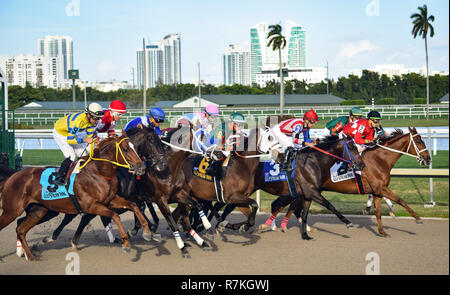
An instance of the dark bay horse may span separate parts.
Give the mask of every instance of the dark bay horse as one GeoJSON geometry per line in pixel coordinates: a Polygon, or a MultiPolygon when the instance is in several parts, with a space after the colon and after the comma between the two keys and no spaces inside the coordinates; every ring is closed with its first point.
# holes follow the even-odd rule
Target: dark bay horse
{"type": "MultiPolygon", "coordinates": [[[[247,218],[247,221],[231,225],[227,224],[226,227],[234,230],[238,229],[242,232],[248,231],[255,223],[255,218],[258,207],[257,202],[249,197],[255,190],[256,186],[254,175],[258,172],[259,160],[258,156],[260,152],[258,150],[261,129],[257,128],[249,130],[249,134],[245,141],[246,146],[242,152],[232,151],[229,156],[227,170],[225,177],[221,180],[223,202],[227,203],[234,204],[242,211],[247,218]]],[[[188,160],[183,164],[183,169],[186,176],[186,183],[190,196],[196,199],[210,201],[218,201],[215,185],[214,183],[195,176],[193,173],[193,161],[188,160]]]]}
{"type": "MultiPolygon", "coordinates": [[[[164,152],[158,136],[152,127],[145,127],[143,128],[134,128],[127,133],[123,130],[122,133],[130,138],[131,143],[135,146],[139,156],[146,162],[146,167],[152,167],[156,171],[164,171],[168,164],[164,156],[164,152]]],[[[127,169],[122,167],[118,167],[117,175],[118,185],[118,196],[124,198],[137,204],[142,214],[149,225],[153,233],[151,236],[153,240],[160,240],[159,236],[155,234],[158,221],[157,216],[150,202],[146,202],[155,221],[154,226],[145,214],[145,200],[139,197],[139,185],[134,175],[129,173],[127,169]]],[[[84,229],[96,215],[90,214],[84,214],[71,241],[72,247],[76,251],[79,240],[84,229]]],[[[78,214],[66,214],[60,225],[55,230],[52,235],[44,238],[43,242],[48,243],[56,240],[66,225],[68,225],[78,214]]],[[[39,223],[45,222],[57,216],[57,212],[50,211],[41,219],[39,223]]],[[[100,216],[107,233],[111,230],[110,226],[111,218],[100,216]]],[[[137,230],[141,227],[138,218],[136,223],[139,227],[127,232],[132,237],[137,234],[137,230]]],[[[119,214],[124,213],[127,209],[116,210],[119,214]]],[[[114,242],[114,236],[109,234],[110,239],[114,242]]],[[[18,224],[23,220],[19,219],[18,224]]],[[[138,217],[135,214],[135,219],[138,217]]]]}
{"type": "MultiPolygon", "coordinates": [[[[385,237],[389,235],[383,230],[381,219],[381,198],[385,197],[395,202],[405,208],[411,216],[415,218],[418,224],[422,224],[420,217],[410,208],[404,200],[388,188],[390,181],[390,173],[395,164],[403,154],[415,157],[421,165],[430,165],[431,158],[425,144],[415,128],[408,127],[409,133],[403,134],[403,130],[396,130],[386,138],[380,140],[378,146],[367,149],[362,153],[362,157],[366,165],[362,172],[362,176],[365,193],[372,193],[375,197],[374,202],[379,234],[385,237]]],[[[349,194],[358,194],[355,179],[346,180],[341,182],[333,183],[329,177],[323,184],[322,189],[323,190],[349,194]]],[[[300,201],[287,196],[283,196],[276,200],[278,204],[274,209],[272,215],[276,216],[284,207],[290,204],[286,217],[288,218],[295,211],[301,211],[302,205],[300,201]]]]}
{"type": "MultiPolygon", "coordinates": [[[[140,218],[147,236],[150,232],[148,226],[136,205],[117,196],[117,190],[116,165],[126,165],[138,174],[144,173],[145,169],[144,163],[139,157],[127,137],[122,136],[117,138],[110,138],[100,142],[98,146],[89,156],[84,157],[86,165],[78,174],[75,179],[74,188],[75,197],[83,212],[112,218],[118,226],[123,242],[123,249],[129,252],[130,246],[128,239],[118,214],[109,208],[127,208],[133,211],[140,218]]],[[[8,225],[25,211],[28,205],[33,204],[39,205],[33,206],[27,214],[26,218],[16,229],[18,239],[22,245],[27,260],[37,260],[30,250],[25,237],[27,232],[38,223],[48,210],[72,214],[78,213],[78,209],[70,198],[50,200],[41,200],[41,190],[40,177],[45,168],[31,167],[17,172],[7,179],[2,189],[2,203],[3,211],[0,217],[0,230],[8,225]]]]}
{"type": "MultiPolygon", "coordinates": [[[[338,160],[332,155],[339,156],[345,155],[340,159],[350,160],[357,170],[361,170],[365,166],[359,154],[356,146],[352,140],[340,139],[335,136],[328,136],[315,146],[319,149],[308,148],[308,147],[298,151],[295,156],[295,168],[294,177],[295,187],[300,197],[290,198],[290,190],[286,181],[281,182],[265,182],[264,171],[264,162],[259,163],[258,168],[255,174],[255,191],[259,189],[274,195],[289,196],[290,199],[294,199],[299,202],[308,204],[308,208],[311,201],[314,201],[336,214],[350,229],[354,225],[344,216],[327,200],[320,193],[320,185],[324,180],[327,170],[338,160]],[[303,187],[307,187],[309,193],[305,194],[303,187]]],[[[307,213],[305,210],[302,218],[304,227],[301,228],[302,238],[307,240],[311,238],[306,233],[306,223],[307,213]]],[[[225,219],[227,215],[222,215],[220,221],[225,219]]],[[[229,213],[232,208],[228,208],[225,212],[229,213]]]]}

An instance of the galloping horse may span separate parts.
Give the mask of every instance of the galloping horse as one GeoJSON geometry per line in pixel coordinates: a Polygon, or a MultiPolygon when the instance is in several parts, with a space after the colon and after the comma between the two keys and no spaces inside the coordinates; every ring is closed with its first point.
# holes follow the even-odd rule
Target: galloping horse
{"type": "MultiPolygon", "coordinates": [[[[362,172],[362,177],[365,193],[372,193],[375,197],[374,202],[379,234],[385,237],[389,235],[383,230],[381,219],[381,198],[385,197],[395,202],[405,208],[411,216],[415,218],[417,224],[422,224],[420,217],[411,209],[403,199],[398,196],[388,188],[390,181],[390,173],[395,164],[402,155],[414,156],[421,165],[430,165],[431,158],[425,144],[415,128],[408,127],[409,133],[403,134],[403,130],[395,130],[389,137],[381,139],[376,147],[367,149],[362,154],[363,161],[366,165],[362,172]]],[[[328,179],[322,184],[322,190],[339,192],[349,194],[358,194],[355,179],[346,180],[341,182],[333,183],[328,175],[328,179]]],[[[291,203],[290,207],[286,215],[287,219],[296,210],[301,209],[302,205],[299,201],[287,196],[283,196],[276,200],[279,204],[279,208],[274,208],[272,215],[276,216],[284,207],[291,203]]]]}
{"type": "Polygon", "coordinates": [[[90,153],[89,158],[84,156],[86,166],[76,175],[73,186],[76,202],[68,198],[49,200],[42,200],[40,178],[45,168],[32,167],[24,169],[12,175],[4,184],[2,190],[2,203],[3,211],[0,217],[0,231],[24,212],[28,205],[33,204],[39,205],[33,206],[27,214],[26,218],[16,229],[18,239],[21,243],[27,260],[37,260],[30,250],[25,237],[27,232],[38,223],[43,216],[50,210],[72,214],[78,213],[77,202],[82,211],[89,214],[94,214],[112,218],[118,226],[123,242],[123,249],[129,252],[130,246],[127,235],[117,213],[109,208],[127,208],[131,210],[140,218],[145,230],[144,238],[148,238],[150,231],[146,222],[136,205],[117,196],[117,180],[116,175],[117,165],[127,166],[139,175],[144,174],[145,166],[130,143],[128,137],[123,136],[116,138],[110,138],[100,142],[97,148],[90,153]]]}
{"type": "MultiPolygon", "coordinates": [[[[320,194],[320,185],[326,178],[326,173],[336,161],[336,157],[349,162],[357,170],[363,169],[364,164],[359,154],[356,146],[352,140],[340,139],[335,136],[328,136],[317,145],[315,149],[307,147],[298,151],[295,156],[294,182],[298,195],[295,200],[306,204],[302,217],[304,222],[302,224],[301,233],[303,239],[310,239],[306,232],[306,221],[309,205],[313,200],[334,213],[351,229],[354,225],[346,218],[328,201],[320,194]],[[344,155],[342,159],[335,155],[344,155]]],[[[259,163],[258,168],[255,174],[255,191],[260,189],[274,195],[289,196],[292,194],[286,181],[275,182],[266,182],[264,175],[264,163],[259,163]]],[[[222,215],[220,223],[227,217],[222,215]]],[[[225,212],[230,212],[231,207],[225,212]]]]}
{"type": "Polygon", "coordinates": [[[231,225],[226,225],[227,228],[238,229],[242,232],[247,231],[255,224],[255,218],[258,207],[257,202],[249,197],[255,190],[257,185],[254,176],[258,173],[259,161],[258,157],[260,152],[259,147],[261,140],[260,135],[262,131],[258,128],[250,130],[245,142],[246,146],[243,152],[232,151],[229,157],[226,175],[221,181],[222,193],[222,200],[218,200],[215,185],[214,183],[194,176],[193,171],[193,161],[189,160],[185,161],[183,168],[186,178],[186,182],[187,188],[191,197],[201,200],[214,201],[220,201],[232,204],[236,204],[241,211],[246,215],[247,221],[231,225]]]}
{"type": "MultiPolygon", "coordinates": [[[[135,147],[139,156],[147,163],[146,167],[153,167],[157,171],[164,171],[168,164],[164,156],[163,150],[158,137],[156,133],[152,127],[147,127],[143,128],[137,128],[130,130],[127,134],[123,131],[122,133],[127,135],[135,147]]],[[[156,229],[158,221],[157,217],[152,205],[148,204],[149,209],[155,221],[154,226],[145,215],[145,201],[138,198],[138,192],[136,178],[128,172],[126,168],[119,167],[117,172],[118,186],[118,190],[117,194],[121,197],[136,203],[145,219],[149,225],[153,233],[156,233],[156,229]]],[[[96,215],[90,214],[84,214],[71,241],[73,249],[76,249],[83,230],[96,215]]],[[[78,214],[66,214],[64,218],[52,235],[44,238],[43,242],[48,243],[56,240],[66,225],[70,223],[78,214]]],[[[47,221],[58,215],[58,212],[49,211],[38,223],[42,223],[47,221]]],[[[106,229],[110,231],[110,225],[111,219],[101,215],[102,222],[106,229]]],[[[137,231],[140,227],[139,221],[135,222],[139,226],[128,232],[130,236],[136,235],[137,231]]],[[[159,236],[152,234],[152,239],[156,240],[160,240],[159,236]]],[[[119,215],[127,210],[118,210],[119,215]]],[[[18,224],[23,220],[19,219],[18,224]]]]}

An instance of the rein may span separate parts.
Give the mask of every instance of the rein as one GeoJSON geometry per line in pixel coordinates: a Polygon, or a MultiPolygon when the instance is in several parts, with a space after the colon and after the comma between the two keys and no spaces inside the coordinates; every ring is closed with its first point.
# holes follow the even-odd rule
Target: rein
{"type": "Polygon", "coordinates": [[[350,160],[345,159],[338,156],[332,154],[326,151],[315,146],[312,146],[310,147],[318,151],[327,155],[338,159],[341,161],[346,162],[350,164],[353,162],[354,158],[358,157],[359,155],[355,157],[352,156],[349,151],[347,145],[348,142],[344,140],[343,142],[344,144],[345,149],[344,154],[345,152],[349,155],[350,159],[350,160]]]}
{"type": "Polygon", "coordinates": [[[112,161],[107,159],[99,158],[94,158],[93,156],[94,144],[91,144],[90,150],[89,153],[89,159],[78,169],[80,170],[86,166],[90,161],[104,161],[120,167],[122,167],[130,169],[130,165],[124,156],[121,147],[120,149],[120,145],[125,139],[129,139],[130,138],[126,137],[121,140],[120,141],[115,143],[116,145],[116,161],[112,161]],[[124,164],[118,163],[118,159],[119,151],[126,164],[124,164]]]}
{"type": "Polygon", "coordinates": [[[427,150],[426,148],[419,150],[416,144],[413,139],[414,137],[419,135],[420,134],[411,135],[413,134],[409,133],[410,137],[410,140],[407,148],[406,151],[408,151],[412,143],[413,146],[416,152],[416,155],[411,154],[407,152],[404,152],[399,150],[391,149],[393,148],[386,147],[377,143],[376,145],[379,147],[380,147],[389,151],[398,153],[412,157],[417,158],[415,159],[419,162],[421,160],[420,157],[420,153],[421,153],[427,150]]]}

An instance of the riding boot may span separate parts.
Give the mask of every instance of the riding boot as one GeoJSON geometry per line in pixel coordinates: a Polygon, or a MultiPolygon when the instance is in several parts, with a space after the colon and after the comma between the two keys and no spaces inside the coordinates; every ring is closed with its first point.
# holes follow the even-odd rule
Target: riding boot
{"type": "Polygon", "coordinates": [[[65,185],[66,183],[66,176],[70,166],[71,165],[73,161],[70,160],[70,158],[66,158],[62,163],[57,175],[55,178],[54,183],[59,186],[65,185]]]}
{"type": "Polygon", "coordinates": [[[288,147],[285,152],[284,155],[285,153],[284,159],[280,166],[280,170],[284,171],[291,170],[290,164],[294,149],[294,147],[288,147]]]}

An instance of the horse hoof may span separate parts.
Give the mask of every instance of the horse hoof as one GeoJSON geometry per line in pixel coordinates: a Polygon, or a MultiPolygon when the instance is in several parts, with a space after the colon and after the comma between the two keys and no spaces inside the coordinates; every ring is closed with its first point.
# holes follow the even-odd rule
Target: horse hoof
{"type": "Polygon", "coordinates": [[[220,222],[217,226],[217,230],[220,232],[224,232],[229,222],[227,221],[224,221],[220,222]]]}
{"type": "Polygon", "coordinates": [[[365,207],[367,208],[364,208],[362,212],[364,216],[365,215],[369,215],[370,213],[370,207],[365,207]]]}
{"type": "Polygon", "coordinates": [[[421,225],[423,225],[423,221],[421,220],[416,220],[416,224],[421,225]]]}
{"type": "Polygon", "coordinates": [[[122,250],[126,253],[127,253],[127,254],[131,252],[131,247],[127,246],[122,246],[122,250]]]}
{"type": "Polygon", "coordinates": [[[189,253],[186,248],[186,246],[184,246],[181,250],[182,256],[183,258],[190,259],[191,257],[189,253]]]}
{"type": "Polygon", "coordinates": [[[239,227],[239,233],[242,234],[248,231],[249,228],[248,228],[246,224],[245,224],[239,227]]]}
{"type": "Polygon", "coordinates": [[[305,240],[312,240],[313,238],[305,234],[306,235],[302,235],[302,239],[305,240]]]}
{"type": "Polygon", "coordinates": [[[205,235],[205,237],[209,239],[209,240],[213,240],[215,239],[215,235],[214,231],[210,230],[208,230],[205,235]]]}
{"type": "Polygon", "coordinates": [[[390,211],[389,214],[391,217],[395,218],[396,216],[394,212],[390,211]]]}
{"type": "Polygon", "coordinates": [[[161,242],[162,240],[161,234],[157,233],[158,234],[152,234],[152,240],[156,241],[157,242],[161,242]]]}
{"type": "Polygon", "coordinates": [[[54,242],[54,239],[50,237],[46,237],[41,241],[44,243],[49,243],[54,242]]]}
{"type": "Polygon", "coordinates": [[[203,242],[201,246],[201,249],[204,251],[211,251],[212,249],[208,243],[204,242],[203,242]]]}
{"type": "Polygon", "coordinates": [[[354,225],[351,223],[349,223],[346,225],[348,229],[354,229],[354,225]]]}
{"type": "Polygon", "coordinates": [[[151,233],[147,233],[143,232],[142,237],[145,239],[143,240],[150,241],[152,240],[152,235],[151,233]]]}
{"type": "Polygon", "coordinates": [[[257,228],[262,231],[268,229],[269,227],[269,226],[265,224],[262,224],[257,228]]]}
{"type": "Polygon", "coordinates": [[[77,245],[73,242],[71,242],[72,250],[77,251],[78,251],[77,245]]]}
{"type": "Polygon", "coordinates": [[[287,232],[287,228],[285,227],[283,227],[279,230],[283,233],[286,233],[287,232]]]}
{"type": "Polygon", "coordinates": [[[137,230],[133,230],[135,229],[131,230],[128,230],[127,232],[129,237],[133,237],[137,234],[137,230]]]}

